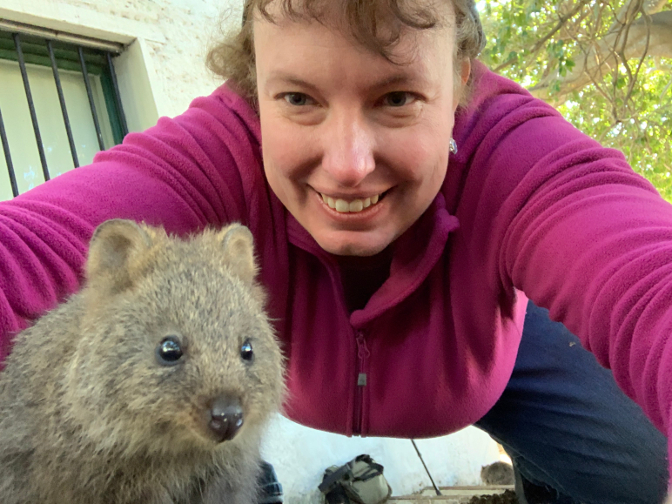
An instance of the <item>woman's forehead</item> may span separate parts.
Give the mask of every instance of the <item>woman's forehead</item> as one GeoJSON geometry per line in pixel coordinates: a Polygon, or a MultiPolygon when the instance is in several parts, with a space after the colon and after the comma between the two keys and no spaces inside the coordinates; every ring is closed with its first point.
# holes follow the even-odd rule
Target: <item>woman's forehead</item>
{"type": "MultiPolygon", "coordinates": [[[[353,19],[350,14],[338,6],[344,2],[331,0],[330,7],[325,5],[320,9],[305,13],[289,9],[285,1],[269,0],[267,16],[258,11],[254,18],[253,32],[258,32],[258,27],[264,26],[274,32],[273,36],[296,36],[317,29],[328,30],[353,45],[382,56],[390,61],[402,64],[410,62],[420,54],[437,45],[435,40],[439,39],[438,48],[453,54],[455,34],[452,8],[448,9],[443,22],[425,27],[408,26],[398,19],[382,14],[368,25],[353,19]]],[[[297,5],[313,3],[309,0],[294,0],[297,5]]],[[[257,45],[257,34],[253,38],[256,53],[257,45]]]]}
{"type": "Polygon", "coordinates": [[[439,85],[451,75],[452,41],[446,29],[414,30],[404,34],[392,50],[393,62],[357,43],[351,36],[317,22],[284,20],[278,23],[260,20],[254,25],[256,62],[259,92],[289,86],[305,89],[332,89],[332,83],[339,82],[361,92],[401,87],[419,90],[428,90],[439,85]]]}
{"type": "Polygon", "coordinates": [[[355,2],[348,0],[249,0],[245,8],[246,15],[250,15],[249,10],[253,9],[253,15],[256,19],[260,17],[272,22],[311,20],[353,33],[367,31],[384,38],[384,31],[398,31],[404,28],[424,28],[453,25],[454,11],[452,0],[362,0],[355,2]]]}

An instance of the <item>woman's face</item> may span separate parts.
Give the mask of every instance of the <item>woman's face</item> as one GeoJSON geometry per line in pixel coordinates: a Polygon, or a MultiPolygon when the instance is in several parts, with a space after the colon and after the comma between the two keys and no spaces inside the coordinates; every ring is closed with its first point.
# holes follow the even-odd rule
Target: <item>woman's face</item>
{"type": "MultiPolygon", "coordinates": [[[[452,27],[405,32],[392,54],[405,64],[397,65],[363,48],[337,30],[315,22],[279,19],[277,25],[257,17],[254,26],[254,36],[259,104],[265,172],[271,188],[289,211],[325,251],[339,255],[369,256],[380,252],[411,226],[428,207],[440,189],[447,169],[449,145],[459,98],[454,91],[454,32],[452,27]]],[[[461,70],[464,81],[468,77],[469,66],[466,62],[461,70]]]]}

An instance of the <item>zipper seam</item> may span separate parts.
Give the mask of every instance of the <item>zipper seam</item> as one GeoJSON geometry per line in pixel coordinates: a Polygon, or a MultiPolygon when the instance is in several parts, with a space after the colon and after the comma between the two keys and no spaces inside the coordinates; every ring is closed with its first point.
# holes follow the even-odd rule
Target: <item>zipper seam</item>
{"type": "Polygon", "coordinates": [[[361,373],[367,376],[366,369],[366,361],[370,356],[370,352],[366,344],[366,340],[362,330],[358,330],[355,337],[356,347],[356,353],[357,363],[355,377],[355,402],[353,424],[353,435],[362,435],[364,392],[364,388],[369,384],[360,385],[359,381],[361,373]]]}

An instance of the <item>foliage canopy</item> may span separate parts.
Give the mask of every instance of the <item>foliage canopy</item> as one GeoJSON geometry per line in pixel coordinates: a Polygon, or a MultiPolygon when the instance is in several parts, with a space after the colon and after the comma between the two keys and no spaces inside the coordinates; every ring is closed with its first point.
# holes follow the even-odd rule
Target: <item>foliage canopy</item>
{"type": "Polygon", "coordinates": [[[478,2],[488,44],[481,56],[482,60],[497,72],[519,82],[536,95],[556,106],[565,117],[580,129],[603,144],[623,151],[634,169],[649,179],[667,200],[672,202],[672,32],[672,0],[622,0],[600,1],[576,0],[499,0],[478,2]]]}

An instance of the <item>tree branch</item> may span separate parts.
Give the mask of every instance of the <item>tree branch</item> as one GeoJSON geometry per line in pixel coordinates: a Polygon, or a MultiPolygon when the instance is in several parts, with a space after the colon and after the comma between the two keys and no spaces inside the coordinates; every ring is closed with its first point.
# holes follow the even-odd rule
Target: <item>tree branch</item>
{"type": "MultiPolygon", "coordinates": [[[[614,68],[618,65],[617,45],[621,36],[621,29],[608,34],[577,60],[574,70],[563,78],[556,75],[549,76],[529,90],[537,97],[548,99],[550,95],[549,86],[554,82],[560,81],[560,93],[552,97],[557,100],[572,92],[582,88],[591,81],[591,77],[602,73],[603,67],[614,68]]],[[[641,58],[646,54],[651,56],[672,57],[672,11],[662,11],[649,16],[641,17],[632,23],[629,27],[627,39],[621,52],[625,61],[635,58],[641,58]]]]}
{"type": "MultiPolygon", "coordinates": [[[[527,54],[528,55],[533,55],[540,49],[545,46],[546,42],[552,38],[565,24],[569,20],[577,14],[583,7],[592,0],[580,0],[571,11],[566,14],[560,16],[555,26],[543,37],[537,41],[527,54]]],[[[492,70],[496,73],[518,61],[517,58],[510,58],[492,70]]]]}

